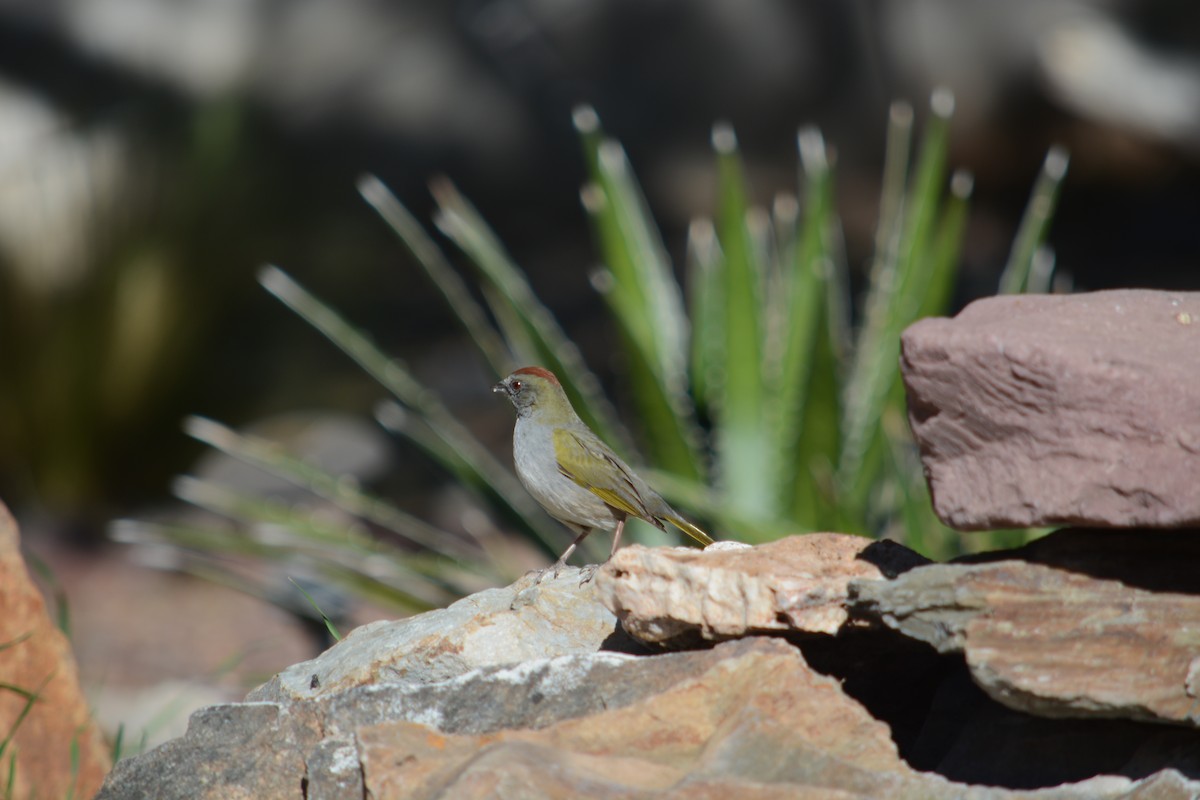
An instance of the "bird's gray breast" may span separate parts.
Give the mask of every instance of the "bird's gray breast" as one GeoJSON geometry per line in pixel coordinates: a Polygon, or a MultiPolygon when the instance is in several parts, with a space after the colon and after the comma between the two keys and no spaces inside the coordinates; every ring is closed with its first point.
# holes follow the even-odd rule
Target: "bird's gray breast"
{"type": "Polygon", "coordinates": [[[580,486],[559,471],[554,445],[552,428],[518,418],[514,432],[514,464],[519,479],[534,498],[551,516],[568,525],[608,529],[614,528],[616,520],[608,506],[596,495],[580,486]]]}

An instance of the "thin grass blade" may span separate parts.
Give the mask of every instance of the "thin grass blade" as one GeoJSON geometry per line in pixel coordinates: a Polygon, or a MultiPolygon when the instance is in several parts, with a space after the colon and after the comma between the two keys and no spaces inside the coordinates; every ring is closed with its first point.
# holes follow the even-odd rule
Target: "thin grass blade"
{"type": "Polygon", "coordinates": [[[172,482],[172,493],[180,500],[230,519],[250,523],[257,523],[286,531],[291,539],[322,552],[331,547],[361,554],[378,551],[378,547],[361,527],[345,521],[340,524],[299,507],[253,494],[240,493],[219,484],[189,476],[178,476],[172,482]]]}
{"type": "Polygon", "coordinates": [[[944,313],[950,304],[957,279],[974,181],[970,173],[964,170],[956,170],[950,180],[949,195],[929,249],[929,272],[925,290],[921,293],[916,318],[920,318],[944,313]]]}
{"type": "Polygon", "coordinates": [[[260,438],[243,434],[207,418],[192,416],[185,419],[184,430],[191,437],[231,457],[282,478],[327,500],[347,513],[372,522],[431,551],[466,558],[478,557],[478,550],[467,543],[359,489],[352,483],[325,472],[287,453],[277,444],[260,438]]]}
{"type": "Polygon", "coordinates": [[[229,555],[252,556],[272,565],[286,564],[289,570],[304,570],[313,575],[319,575],[356,596],[365,597],[405,611],[419,611],[442,606],[462,594],[461,590],[448,586],[428,569],[414,569],[419,560],[407,555],[403,563],[391,557],[364,557],[360,554],[349,555],[345,550],[315,550],[306,547],[294,533],[281,526],[220,529],[214,526],[173,523],[148,523],[132,520],[119,520],[113,523],[109,536],[115,541],[138,547],[151,565],[204,578],[273,603],[279,602],[278,592],[265,582],[267,578],[261,574],[243,575],[230,568],[229,555]]]}
{"type": "MultiPolygon", "coordinates": [[[[575,125],[581,136],[593,186],[604,200],[590,215],[602,235],[600,241],[605,261],[615,278],[616,290],[626,297],[618,305],[636,312],[643,322],[631,318],[625,321],[635,342],[645,353],[668,395],[677,396],[685,392],[688,383],[686,354],[689,331],[682,292],[675,278],[666,249],[623,149],[616,141],[604,137],[594,110],[583,106],[574,113],[575,125]]],[[[681,403],[679,410],[686,411],[691,405],[681,403]]]]}
{"type": "MultiPolygon", "coordinates": [[[[593,282],[617,320],[629,359],[629,380],[651,461],[682,475],[695,478],[704,473],[700,430],[695,419],[694,405],[688,396],[687,323],[683,312],[681,291],[672,274],[667,257],[623,151],[614,141],[595,141],[600,137],[581,128],[593,180],[580,194],[608,269],[601,280],[593,282]]],[[[582,115],[577,111],[577,128],[582,115]]]]}
{"type": "Polygon", "coordinates": [[[1029,276],[1026,284],[1025,291],[1031,294],[1044,294],[1052,291],[1055,271],[1056,257],[1053,247],[1044,244],[1035,250],[1031,264],[1029,276]]]}
{"type": "Polygon", "coordinates": [[[444,450],[432,455],[444,457],[445,462],[458,465],[457,476],[466,484],[491,493],[545,540],[552,540],[554,536],[538,516],[539,510],[512,473],[499,464],[491,455],[449,411],[434,394],[413,377],[402,363],[385,355],[362,333],[347,323],[335,312],[304,289],[278,267],[269,266],[260,271],[259,279],[263,286],[339,348],[400,401],[424,420],[444,450]]]}
{"type": "Polygon", "coordinates": [[[1060,146],[1054,146],[1047,153],[1018,228],[1010,255],[1000,279],[999,294],[1019,293],[1028,290],[1036,253],[1045,241],[1069,163],[1069,157],[1066,149],[1060,146]]]}
{"type": "Polygon", "coordinates": [[[697,219],[690,224],[688,232],[687,257],[690,314],[692,322],[691,373],[694,401],[698,408],[710,414],[719,404],[717,389],[721,382],[722,358],[724,343],[724,316],[721,298],[722,264],[723,258],[712,222],[707,219],[697,219]]]}
{"type": "Polygon", "coordinates": [[[471,205],[458,192],[448,180],[438,180],[431,187],[439,206],[435,223],[470,259],[482,276],[498,290],[494,296],[502,299],[510,308],[514,318],[522,320],[548,368],[555,372],[571,396],[579,415],[609,443],[627,453],[634,452],[631,437],[618,420],[615,410],[603,393],[598,379],[587,367],[576,345],[566,335],[547,307],[537,298],[524,275],[512,261],[495,235],[471,205]]]}
{"type": "MultiPolygon", "coordinates": [[[[424,418],[411,412],[399,403],[384,401],[377,406],[375,415],[376,419],[386,430],[405,437],[455,474],[473,474],[470,465],[462,461],[460,455],[446,446],[437,433],[424,418]]],[[[551,520],[518,483],[509,489],[514,495],[508,506],[529,529],[545,551],[554,553],[561,548],[562,536],[561,526],[551,520]]],[[[484,487],[496,492],[495,487],[484,487]]]]}
{"type": "Polygon", "coordinates": [[[334,641],[339,641],[343,638],[340,633],[332,621],[321,608],[313,597],[293,578],[289,577],[289,580],[296,589],[299,590],[304,597],[322,620],[327,630],[332,637],[334,641]]]}
{"type": "Polygon", "coordinates": [[[360,177],[357,184],[358,191],[394,231],[410,254],[424,270],[444,296],[448,304],[488,363],[498,375],[506,375],[518,366],[499,335],[489,322],[485,311],[475,300],[460,276],[449,264],[441,250],[423,228],[383,182],[373,175],[368,174],[360,177]]]}

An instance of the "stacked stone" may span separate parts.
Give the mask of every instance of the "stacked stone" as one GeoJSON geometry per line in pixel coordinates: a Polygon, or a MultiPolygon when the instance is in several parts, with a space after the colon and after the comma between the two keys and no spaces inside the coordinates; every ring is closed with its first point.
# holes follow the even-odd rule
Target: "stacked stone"
{"type": "Polygon", "coordinates": [[[924,637],[939,648],[965,651],[974,679],[1001,703],[1040,715],[1140,719],[1200,728],[1200,443],[1200,293],[1119,290],[1069,296],[1007,296],[977,301],[952,319],[924,319],[903,335],[901,365],[908,393],[911,421],[938,516],[946,524],[964,531],[1022,527],[1069,526],[998,562],[972,566],[949,565],[912,574],[887,592],[864,591],[881,613],[894,616],[906,597],[918,605],[898,627],[927,631],[924,637]],[[938,593],[955,596],[951,606],[964,612],[952,626],[934,624],[948,615],[931,604],[938,593]]]}
{"type": "Polygon", "coordinates": [[[363,625],[321,656],[286,669],[242,702],[198,711],[185,736],[116,766],[99,798],[353,797],[492,798],[946,798],[974,800],[1194,800],[1200,796],[1200,469],[1200,295],[1113,291],[1072,297],[1009,297],[976,302],[954,319],[923,320],[904,335],[902,364],[914,427],[940,518],[961,530],[1068,525],[1020,549],[936,565],[895,543],[830,532],[795,536],[755,548],[722,541],[706,549],[625,547],[585,585],[576,569],[537,585],[530,577],[409,619],[363,625]]]}

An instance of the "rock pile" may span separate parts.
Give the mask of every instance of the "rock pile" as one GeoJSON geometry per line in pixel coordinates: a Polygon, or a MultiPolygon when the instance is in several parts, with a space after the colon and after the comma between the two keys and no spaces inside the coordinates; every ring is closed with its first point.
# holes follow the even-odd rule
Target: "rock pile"
{"type": "Polygon", "coordinates": [[[940,515],[957,526],[1077,524],[1021,548],[936,565],[896,544],[840,534],[808,534],[753,548],[720,542],[704,551],[627,546],[582,587],[576,569],[536,585],[528,578],[411,619],[365,625],[314,660],[287,669],[241,702],[196,713],[186,736],[116,766],[99,797],[484,798],[1116,798],[1170,800],[1200,797],[1200,540],[1193,529],[1200,512],[1200,296],[1122,291],[1074,298],[1002,298],[977,303],[952,320],[925,320],[904,338],[903,364],[912,417],[940,515]]]}

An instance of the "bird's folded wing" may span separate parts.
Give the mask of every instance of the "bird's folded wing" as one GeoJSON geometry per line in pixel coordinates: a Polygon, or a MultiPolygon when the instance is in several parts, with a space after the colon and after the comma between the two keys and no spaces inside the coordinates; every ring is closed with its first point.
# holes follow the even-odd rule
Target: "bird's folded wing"
{"type": "Polygon", "coordinates": [[[650,515],[632,477],[624,466],[599,442],[589,442],[587,437],[566,429],[559,429],[554,432],[553,441],[559,472],[584,488],[594,493],[610,506],[635,517],[650,519],[650,515]]]}

